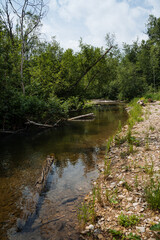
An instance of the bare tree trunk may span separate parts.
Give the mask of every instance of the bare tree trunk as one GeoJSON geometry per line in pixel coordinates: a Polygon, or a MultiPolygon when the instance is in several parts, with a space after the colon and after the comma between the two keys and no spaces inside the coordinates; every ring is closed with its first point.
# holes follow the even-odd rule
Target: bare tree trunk
{"type": "Polygon", "coordinates": [[[22,40],[21,47],[21,71],[20,69],[21,73],[21,82],[23,94],[25,95],[25,89],[23,76],[23,72],[24,58],[25,47],[24,40],[23,28],[24,14],[24,8],[22,9],[21,22],[21,42],[22,40]]]}
{"type": "Polygon", "coordinates": [[[3,11],[2,12],[2,16],[8,30],[9,35],[12,42],[13,44],[14,42],[14,31],[16,27],[14,29],[13,26],[13,18],[15,17],[10,18],[10,15],[12,14],[13,16],[15,15],[18,20],[20,32],[20,36],[21,46],[21,54],[20,71],[21,83],[23,94],[25,95],[24,73],[24,59],[27,47],[27,45],[29,41],[33,36],[37,27],[40,25],[41,20],[45,14],[45,9],[44,0],[23,0],[19,1],[15,0],[4,0],[5,4],[1,3],[3,11]],[[12,10],[12,13],[9,12],[12,10]]]}

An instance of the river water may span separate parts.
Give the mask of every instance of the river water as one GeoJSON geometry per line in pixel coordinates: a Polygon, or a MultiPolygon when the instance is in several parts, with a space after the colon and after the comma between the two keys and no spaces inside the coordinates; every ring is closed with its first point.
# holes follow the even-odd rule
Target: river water
{"type": "Polygon", "coordinates": [[[35,134],[30,132],[23,135],[16,135],[5,138],[1,141],[0,158],[0,240],[7,240],[76,240],[80,239],[79,234],[79,226],[77,218],[77,212],[80,202],[82,202],[84,197],[92,188],[91,182],[98,177],[97,164],[98,161],[103,161],[107,139],[114,134],[118,127],[119,119],[124,124],[127,119],[127,114],[123,105],[110,105],[102,106],[96,106],[93,111],[97,117],[92,121],[83,121],[69,122],[64,126],[56,129],[40,132],[35,134]],[[41,173],[43,163],[47,155],[54,153],[56,159],[49,174],[45,188],[40,196],[35,192],[35,183],[41,173]],[[16,224],[20,220],[20,224],[23,225],[22,231],[17,232],[16,224]],[[32,213],[29,218],[27,216],[32,213]],[[27,222],[24,221],[28,218],[27,222]]]}

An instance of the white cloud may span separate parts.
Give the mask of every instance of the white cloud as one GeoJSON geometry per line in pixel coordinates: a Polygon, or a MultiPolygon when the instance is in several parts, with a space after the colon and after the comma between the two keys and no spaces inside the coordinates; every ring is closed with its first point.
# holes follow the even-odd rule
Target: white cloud
{"type": "Polygon", "coordinates": [[[151,13],[149,14],[152,14],[157,17],[160,17],[160,1],[158,0],[146,0],[146,4],[150,5],[151,9],[151,13]]]}
{"type": "Polygon", "coordinates": [[[139,40],[146,37],[143,32],[145,31],[145,24],[147,21],[149,14],[153,14],[157,17],[160,17],[160,4],[159,0],[77,0],[50,0],[48,16],[44,21],[44,25],[43,30],[47,36],[56,36],[62,47],[67,48],[72,48],[77,50],[78,44],[81,36],[85,42],[97,46],[105,46],[104,38],[107,33],[115,33],[118,43],[120,44],[123,42],[132,43],[138,36],[139,40]]]}

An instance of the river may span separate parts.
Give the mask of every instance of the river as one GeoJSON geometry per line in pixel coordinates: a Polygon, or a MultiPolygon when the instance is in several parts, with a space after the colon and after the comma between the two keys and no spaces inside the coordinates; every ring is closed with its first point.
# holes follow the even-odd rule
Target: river
{"type": "Polygon", "coordinates": [[[45,131],[41,131],[37,133],[29,132],[22,135],[14,135],[1,140],[0,159],[0,239],[3,240],[53,240],[76,240],[80,239],[79,232],[79,224],[77,218],[77,213],[78,207],[83,198],[92,188],[91,182],[98,177],[97,161],[103,161],[107,139],[114,134],[117,129],[120,120],[124,124],[127,119],[127,114],[123,105],[100,105],[95,107],[93,111],[97,117],[92,121],[84,121],[68,122],[65,126],[50,130],[45,131]],[[54,153],[56,159],[52,167],[42,194],[38,196],[35,191],[35,183],[42,170],[42,165],[47,155],[54,153]],[[21,232],[16,232],[16,223],[19,219],[27,219],[28,213],[32,213],[21,232]]]}

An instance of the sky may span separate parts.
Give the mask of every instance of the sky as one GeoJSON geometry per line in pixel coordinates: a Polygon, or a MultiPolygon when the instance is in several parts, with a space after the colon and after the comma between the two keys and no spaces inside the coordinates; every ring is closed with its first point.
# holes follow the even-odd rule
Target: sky
{"type": "Polygon", "coordinates": [[[146,24],[148,20],[149,15],[152,14],[157,17],[160,17],[160,0],[49,0],[48,7],[48,12],[42,23],[43,23],[42,31],[43,35],[47,41],[51,41],[51,37],[56,36],[56,39],[64,49],[71,48],[75,51],[78,51],[79,41],[82,37],[83,42],[95,46],[102,47],[100,46],[106,47],[105,37],[107,33],[114,34],[116,38],[116,42],[121,47],[123,42],[130,44],[138,39],[140,41],[143,39],[147,40],[146,29],[146,24]]]}

